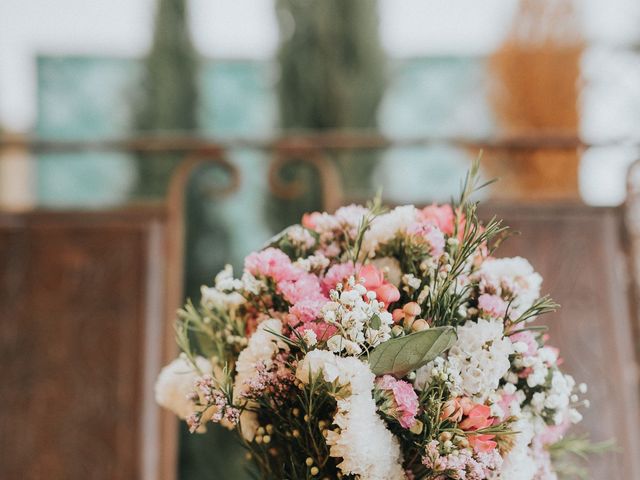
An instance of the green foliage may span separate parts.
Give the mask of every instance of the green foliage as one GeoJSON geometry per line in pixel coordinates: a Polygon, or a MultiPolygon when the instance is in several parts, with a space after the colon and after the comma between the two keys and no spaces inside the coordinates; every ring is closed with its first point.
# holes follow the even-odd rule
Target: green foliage
{"type": "Polygon", "coordinates": [[[369,212],[365,215],[363,217],[358,227],[355,239],[350,245],[348,232],[345,232],[345,237],[349,245],[347,251],[349,258],[355,265],[359,262],[365,260],[361,255],[362,244],[366,233],[370,228],[374,219],[383,213],[386,209],[382,206],[379,194],[376,198],[367,205],[369,212]]]}
{"type": "Polygon", "coordinates": [[[577,479],[585,480],[589,478],[588,470],[578,462],[584,462],[588,460],[588,457],[594,454],[602,454],[615,450],[615,441],[612,440],[596,443],[591,442],[587,436],[567,436],[548,447],[555,468],[560,479],[564,480],[577,479]]]}
{"type": "Polygon", "coordinates": [[[556,311],[561,306],[548,296],[543,296],[535,301],[531,307],[530,307],[515,320],[504,320],[508,323],[505,328],[507,331],[515,325],[517,325],[544,314],[556,311]]]}
{"type": "Polygon", "coordinates": [[[462,182],[460,190],[460,196],[457,202],[453,204],[459,208],[464,209],[465,206],[471,204],[471,198],[473,194],[479,190],[488,186],[494,183],[498,180],[497,178],[491,179],[481,184],[480,167],[480,163],[482,156],[482,152],[481,150],[476,159],[473,161],[462,182]]]}
{"type": "Polygon", "coordinates": [[[218,366],[222,368],[233,364],[239,353],[244,348],[245,324],[242,316],[236,314],[235,310],[226,311],[201,304],[196,308],[190,300],[184,307],[178,311],[178,320],[176,324],[176,338],[178,345],[196,369],[195,356],[202,355],[208,358],[216,359],[218,366]],[[227,338],[237,339],[240,341],[230,342],[227,338]]]}
{"type": "Polygon", "coordinates": [[[456,225],[462,224],[461,240],[453,242],[448,245],[448,259],[445,274],[439,273],[431,279],[429,292],[422,305],[426,316],[433,319],[436,325],[458,325],[458,308],[468,300],[468,287],[458,287],[457,280],[471,261],[474,254],[484,245],[490,250],[490,242],[508,229],[502,223],[494,218],[485,225],[481,225],[477,215],[477,205],[467,203],[459,208],[464,211],[464,221],[456,219],[456,225]]]}
{"type": "Polygon", "coordinates": [[[439,327],[425,330],[389,340],[379,345],[370,352],[368,361],[372,372],[378,376],[386,374],[391,374],[401,378],[411,371],[416,370],[447,350],[455,343],[457,337],[454,327],[439,327]]]}
{"type": "Polygon", "coordinates": [[[265,480],[331,478],[336,478],[338,473],[336,459],[329,456],[329,449],[325,439],[326,429],[330,428],[336,407],[334,386],[325,382],[322,378],[316,378],[300,388],[293,390],[285,405],[274,404],[274,398],[269,395],[256,399],[260,416],[260,424],[265,426],[258,430],[258,436],[265,434],[270,437],[268,443],[264,443],[264,435],[261,442],[252,442],[244,446],[250,451],[258,472],[256,478],[265,480]],[[312,467],[318,467],[319,471],[315,476],[310,473],[312,467]],[[312,459],[311,465],[307,463],[307,459],[312,459]]]}

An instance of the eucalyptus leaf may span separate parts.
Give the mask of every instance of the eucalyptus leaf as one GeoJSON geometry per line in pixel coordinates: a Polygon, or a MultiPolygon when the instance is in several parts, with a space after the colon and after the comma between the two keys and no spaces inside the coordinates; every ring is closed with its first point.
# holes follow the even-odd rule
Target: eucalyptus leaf
{"type": "Polygon", "coordinates": [[[371,317],[370,321],[370,325],[372,329],[378,330],[381,326],[381,320],[379,316],[380,315],[375,314],[371,317]]]}
{"type": "Polygon", "coordinates": [[[451,347],[457,339],[455,328],[447,326],[429,329],[386,341],[372,350],[369,355],[369,364],[373,373],[377,375],[391,374],[400,377],[426,364],[451,347]]]}

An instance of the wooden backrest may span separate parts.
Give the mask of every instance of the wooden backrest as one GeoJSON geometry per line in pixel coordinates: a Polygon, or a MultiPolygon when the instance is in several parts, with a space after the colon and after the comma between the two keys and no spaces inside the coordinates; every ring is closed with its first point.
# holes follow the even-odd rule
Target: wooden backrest
{"type": "Polygon", "coordinates": [[[637,454],[640,443],[640,409],[637,359],[635,349],[637,344],[635,311],[632,299],[632,269],[627,252],[622,209],[546,204],[528,206],[489,204],[482,207],[486,217],[495,214],[521,234],[508,239],[496,252],[497,256],[525,256],[544,278],[543,291],[550,294],[561,306],[558,312],[544,317],[540,322],[550,327],[550,344],[558,346],[565,361],[563,368],[576,378],[589,384],[590,408],[585,411],[580,430],[589,433],[593,440],[600,441],[615,438],[620,452],[594,457],[590,463],[590,479],[640,479],[640,458],[637,454]]]}
{"type": "Polygon", "coordinates": [[[18,215],[0,214],[0,417],[0,478],[5,479],[117,480],[171,478],[175,467],[175,422],[160,413],[153,400],[153,383],[161,365],[171,353],[170,333],[164,301],[167,266],[165,212],[158,209],[138,209],[115,212],[37,213],[18,215]]]}

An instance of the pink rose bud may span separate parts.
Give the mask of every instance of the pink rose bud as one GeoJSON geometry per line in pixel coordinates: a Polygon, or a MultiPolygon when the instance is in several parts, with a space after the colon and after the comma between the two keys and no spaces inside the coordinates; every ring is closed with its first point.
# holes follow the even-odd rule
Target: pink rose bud
{"type": "Polygon", "coordinates": [[[472,430],[478,430],[489,427],[493,424],[493,420],[491,417],[491,410],[488,406],[480,404],[475,404],[466,417],[459,425],[460,428],[465,431],[472,430]]]}
{"type": "Polygon", "coordinates": [[[362,279],[364,280],[364,286],[369,290],[375,290],[379,287],[383,285],[384,281],[384,274],[379,270],[372,264],[367,264],[362,267],[357,273],[357,280],[362,279]]]}
{"type": "Polygon", "coordinates": [[[474,450],[479,453],[482,452],[486,453],[492,451],[497,448],[497,442],[494,441],[495,435],[485,434],[478,435],[469,435],[468,438],[469,441],[474,450]]]}
{"type": "Polygon", "coordinates": [[[314,212],[310,213],[305,213],[302,218],[302,222],[301,222],[304,227],[310,229],[315,229],[316,225],[316,219],[322,215],[318,212],[314,212]]]}
{"type": "Polygon", "coordinates": [[[400,323],[403,319],[405,315],[402,309],[398,308],[397,308],[393,310],[392,315],[392,316],[394,323],[400,323]]]}
{"type": "Polygon", "coordinates": [[[421,309],[419,305],[415,302],[410,302],[403,306],[403,312],[408,316],[414,317],[418,316],[421,312],[421,309]]]}
{"type": "Polygon", "coordinates": [[[400,293],[398,289],[394,285],[390,284],[383,284],[375,290],[378,299],[382,302],[387,306],[392,303],[398,301],[400,298],[400,293]]]}
{"type": "Polygon", "coordinates": [[[449,420],[456,423],[460,421],[462,418],[463,413],[461,405],[457,399],[451,399],[446,402],[443,406],[440,417],[442,421],[449,420]]]}

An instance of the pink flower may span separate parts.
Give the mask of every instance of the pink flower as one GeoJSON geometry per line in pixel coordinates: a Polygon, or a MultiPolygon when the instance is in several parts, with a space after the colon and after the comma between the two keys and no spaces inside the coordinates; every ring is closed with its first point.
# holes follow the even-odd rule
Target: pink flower
{"type": "Polygon", "coordinates": [[[379,270],[372,264],[368,264],[361,267],[357,273],[358,275],[358,280],[363,280],[363,283],[367,290],[374,290],[383,284],[385,280],[383,272],[379,270]]]}
{"type": "Polygon", "coordinates": [[[430,253],[433,257],[438,258],[444,253],[445,243],[445,239],[443,231],[432,221],[425,221],[412,225],[407,231],[408,234],[422,238],[430,247],[430,253]]]}
{"type": "Polygon", "coordinates": [[[376,289],[375,290],[378,300],[384,303],[385,307],[388,307],[392,303],[397,302],[400,298],[400,293],[397,287],[389,283],[385,283],[376,289]]]}
{"type": "Polygon", "coordinates": [[[384,303],[386,307],[400,299],[400,292],[395,286],[385,281],[383,272],[379,270],[372,264],[368,264],[361,267],[359,271],[357,272],[358,280],[363,279],[363,284],[367,290],[375,292],[378,300],[384,303]]]}
{"type": "MultiPolygon", "coordinates": [[[[307,322],[295,328],[295,330],[301,337],[308,330],[312,330],[316,335],[317,341],[326,341],[337,333],[337,328],[322,321],[315,321],[313,322],[307,322]]],[[[297,337],[293,333],[292,338],[297,337]]]]}
{"type": "Polygon", "coordinates": [[[476,452],[489,452],[493,450],[497,447],[497,442],[494,441],[495,435],[489,434],[473,433],[489,427],[493,425],[495,420],[491,415],[491,407],[481,404],[474,404],[467,398],[462,398],[461,402],[464,411],[465,417],[458,425],[459,428],[466,432],[469,442],[476,452]]]}
{"type": "Polygon", "coordinates": [[[440,420],[444,421],[449,420],[456,423],[462,419],[463,413],[462,406],[456,397],[445,402],[441,410],[440,420]]]}
{"type": "Polygon", "coordinates": [[[304,271],[293,266],[289,257],[283,252],[277,248],[269,247],[267,249],[249,254],[245,260],[245,269],[254,276],[261,276],[270,277],[277,282],[294,280],[302,274],[304,271]]]}
{"type": "Polygon", "coordinates": [[[536,355],[538,349],[538,345],[535,338],[534,334],[530,331],[524,331],[511,335],[509,338],[513,344],[520,342],[527,344],[527,349],[524,353],[525,356],[532,356],[536,355]]]}
{"type": "Polygon", "coordinates": [[[560,440],[565,434],[570,427],[571,423],[567,417],[563,423],[556,425],[549,426],[533,440],[543,446],[549,445],[554,443],[560,440]]]}
{"type": "Polygon", "coordinates": [[[478,305],[481,310],[489,315],[494,318],[503,318],[506,316],[507,308],[507,304],[499,295],[482,294],[478,299],[478,305]]]}
{"type": "Polygon", "coordinates": [[[323,306],[328,301],[324,298],[310,298],[308,299],[303,299],[294,304],[289,310],[289,313],[293,315],[297,320],[296,324],[299,323],[304,323],[314,321],[319,317],[323,306]]]}
{"type": "Polygon", "coordinates": [[[439,206],[435,203],[422,209],[419,213],[419,218],[424,221],[433,221],[441,231],[448,235],[453,235],[455,227],[455,215],[452,207],[448,204],[444,204],[439,206]]]}
{"type": "Polygon", "coordinates": [[[352,262],[346,262],[348,263],[336,264],[330,267],[322,280],[323,293],[328,294],[330,290],[335,289],[338,283],[344,283],[349,277],[354,275],[356,268],[352,262]]]}
{"type": "Polygon", "coordinates": [[[418,397],[411,384],[402,380],[398,380],[390,375],[385,375],[377,379],[376,384],[377,388],[391,394],[391,409],[385,413],[396,418],[403,428],[409,429],[415,425],[416,421],[416,416],[419,406],[418,397]]]}
{"type": "Polygon", "coordinates": [[[278,282],[278,288],[280,292],[288,302],[294,305],[303,300],[327,300],[322,293],[319,278],[314,274],[303,272],[295,278],[290,280],[285,280],[278,282]]]}
{"type": "Polygon", "coordinates": [[[459,425],[462,430],[467,431],[473,430],[473,431],[489,427],[493,424],[493,420],[491,417],[491,410],[489,406],[479,404],[475,404],[466,417],[459,425]]]}
{"type": "Polygon", "coordinates": [[[470,444],[476,452],[480,453],[481,452],[486,453],[495,450],[497,447],[497,442],[493,440],[495,437],[495,435],[485,434],[472,434],[467,437],[470,444]]]}
{"type": "Polygon", "coordinates": [[[302,224],[305,228],[312,229],[312,230],[316,228],[318,218],[322,216],[323,215],[319,212],[313,212],[309,213],[305,213],[302,218],[302,224]]]}
{"type": "Polygon", "coordinates": [[[511,404],[518,404],[518,400],[516,394],[509,394],[503,393],[499,401],[498,400],[498,405],[504,413],[504,416],[500,419],[503,420],[510,416],[511,404]]]}
{"type": "Polygon", "coordinates": [[[428,477],[437,480],[453,479],[482,480],[494,477],[495,473],[500,471],[502,464],[502,458],[496,449],[485,451],[471,451],[467,449],[457,450],[448,454],[440,453],[440,445],[437,440],[433,440],[425,447],[425,454],[422,458],[422,463],[428,468],[434,471],[438,475],[434,477],[428,477]]]}
{"type": "Polygon", "coordinates": [[[372,264],[368,264],[363,266],[357,265],[355,267],[351,261],[346,263],[333,265],[327,272],[322,280],[323,292],[328,295],[329,290],[334,289],[338,283],[345,283],[349,277],[355,276],[357,281],[362,281],[366,289],[376,293],[376,298],[387,306],[392,303],[398,301],[400,297],[400,292],[396,287],[386,281],[383,272],[378,269],[372,264]]]}
{"type": "Polygon", "coordinates": [[[519,378],[526,378],[533,373],[533,369],[531,367],[527,367],[525,368],[517,374],[519,378]]]}
{"type": "MultiPolygon", "coordinates": [[[[456,216],[452,206],[448,204],[438,205],[434,204],[425,207],[417,214],[421,221],[431,221],[437,225],[439,229],[448,235],[452,235],[455,230],[456,222],[456,216]]],[[[461,221],[458,229],[459,231],[464,230],[464,215],[461,215],[461,221]]]]}

